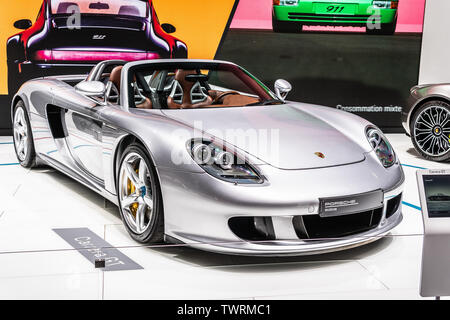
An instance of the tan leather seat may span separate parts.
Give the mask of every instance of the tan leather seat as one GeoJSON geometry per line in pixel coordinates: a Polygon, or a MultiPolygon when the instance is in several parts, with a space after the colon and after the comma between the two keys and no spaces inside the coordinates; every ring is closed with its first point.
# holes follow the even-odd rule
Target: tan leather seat
{"type": "Polygon", "coordinates": [[[243,95],[230,95],[223,98],[223,102],[222,106],[243,106],[260,102],[260,99],[243,95]]]}
{"type": "Polygon", "coordinates": [[[138,104],[137,103],[136,108],[141,109],[152,109],[153,107],[151,99],[150,99],[146,97],[144,102],[140,104],[138,104]]]}
{"type": "Polygon", "coordinates": [[[121,77],[123,66],[116,66],[111,72],[109,80],[114,84],[118,91],[120,91],[121,79],[121,77]]]}
{"type": "Polygon", "coordinates": [[[253,97],[242,95],[234,91],[228,91],[231,94],[225,95],[227,91],[209,90],[209,95],[213,98],[214,104],[210,107],[223,107],[240,106],[244,106],[250,104],[259,103],[260,99],[253,97]]]}
{"type": "MultiPolygon", "coordinates": [[[[117,90],[120,95],[121,82],[121,78],[123,66],[117,66],[111,71],[110,78],[109,80],[113,83],[117,90]]],[[[152,109],[152,102],[149,98],[145,97],[144,96],[145,100],[143,103],[139,104],[136,105],[136,108],[143,109],[152,109]]]]}
{"type": "Polygon", "coordinates": [[[195,83],[190,81],[186,81],[186,75],[197,74],[196,70],[186,70],[178,69],[175,74],[174,78],[180,85],[183,91],[182,104],[176,103],[173,98],[169,96],[167,100],[168,108],[173,109],[198,108],[208,106],[212,104],[213,100],[209,95],[205,101],[193,104],[191,98],[191,91],[195,83]]]}

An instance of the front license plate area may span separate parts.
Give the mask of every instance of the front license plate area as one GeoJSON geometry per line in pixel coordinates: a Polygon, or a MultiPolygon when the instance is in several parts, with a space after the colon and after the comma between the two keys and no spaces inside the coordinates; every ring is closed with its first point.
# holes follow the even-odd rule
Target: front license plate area
{"type": "Polygon", "coordinates": [[[320,198],[319,215],[322,217],[331,217],[348,215],[377,209],[383,207],[384,199],[384,195],[382,190],[377,190],[372,192],[367,193],[348,196],[337,197],[329,198],[320,198]]]}
{"type": "Polygon", "coordinates": [[[316,3],[315,8],[315,13],[317,14],[338,15],[354,15],[356,11],[356,5],[354,4],[349,4],[329,3],[316,3]]]}

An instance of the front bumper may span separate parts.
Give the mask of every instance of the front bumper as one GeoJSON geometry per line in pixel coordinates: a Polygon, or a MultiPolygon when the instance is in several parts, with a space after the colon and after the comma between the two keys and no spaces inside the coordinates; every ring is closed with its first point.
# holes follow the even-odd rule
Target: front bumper
{"type": "Polygon", "coordinates": [[[290,240],[266,241],[250,242],[246,241],[224,242],[213,242],[205,243],[203,239],[197,239],[188,235],[179,234],[177,239],[193,247],[201,250],[226,254],[250,256],[296,256],[321,254],[345,250],[371,243],[380,239],[386,235],[403,220],[402,214],[400,208],[397,213],[386,221],[385,223],[370,231],[350,237],[337,239],[329,239],[325,241],[317,240],[308,241],[290,240]]]}
{"type": "Polygon", "coordinates": [[[312,1],[308,2],[303,1],[296,6],[273,6],[273,12],[275,20],[284,21],[298,22],[305,25],[323,25],[346,26],[358,26],[362,27],[367,25],[367,23],[376,23],[387,24],[392,23],[397,15],[397,9],[384,9],[376,8],[370,5],[364,4],[358,4],[353,14],[334,14],[318,13],[316,7],[317,3],[312,1]]]}
{"type": "Polygon", "coordinates": [[[385,175],[370,169],[373,159],[369,156],[364,162],[338,167],[310,170],[296,170],[288,172],[264,166],[263,171],[271,184],[264,186],[237,186],[217,180],[207,174],[179,172],[174,173],[162,168],[158,168],[161,181],[165,213],[166,235],[171,239],[175,239],[188,245],[203,250],[228,254],[264,256],[307,255],[342,250],[372,242],[382,237],[402,221],[401,204],[390,216],[386,217],[387,201],[402,194],[404,175],[400,165],[385,170],[385,175]],[[312,239],[303,240],[297,235],[293,220],[299,216],[319,216],[319,198],[347,195],[369,192],[378,189],[384,190],[384,207],[380,222],[371,229],[364,232],[338,238],[312,239]],[[250,241],[240,238],[230,229],[229,220],[236,217],[271,217],[276,240],[250,241]]]}

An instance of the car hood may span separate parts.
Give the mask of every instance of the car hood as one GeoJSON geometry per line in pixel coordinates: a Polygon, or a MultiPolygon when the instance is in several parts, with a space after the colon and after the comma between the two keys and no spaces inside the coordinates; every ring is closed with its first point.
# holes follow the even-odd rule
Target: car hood
{"type": "Polygon", "coordinates": [[[259,159],[263,162],[281,169],[309,169],[343,165],[363,161],[365,157],[363,148],[329,124],[310,114],[301,108],[289,104],[268,106],[190,109],[178,110],[164,110],[163,113],[168,117],[219,138],[259,159]]]}

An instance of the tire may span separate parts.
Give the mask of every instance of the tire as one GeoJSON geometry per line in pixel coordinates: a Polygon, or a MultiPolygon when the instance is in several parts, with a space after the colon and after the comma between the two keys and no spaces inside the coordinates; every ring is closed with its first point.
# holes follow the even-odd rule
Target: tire
{"type": "Polygon", "coordinates": [[[120,159],[117,175],[117,192],[119,204],[119,209],[122,220],[130,236],[136,241],[143,244],[156,244],[164,242],[164,217],[161,190],[157,177],[156,171],[145,149],[140,144],[134,143],[127,147],[120,159]],[[129,178],[132,173],[133,177],[129,178]],[[145,166],[142,166],[142,161],[145,166]]]}
{"type": "Polygon", "coordinates": [[[277,33],[294,33],[301,32],[303,27],[301,24],[295,22],[285,21],[280,21],[275,18],[275,16],[272,16],[272,21],[273,31],[277,33]]]}
{"type": "Polygon", "coordinates": [[[446,162],[450,160],[450,104],[443,101],[429,101],[419,107],[414,114],[410,125],[412,142],[415,148],[420,154],[424,158],[428,160],[440,162],[446,162]]]}
{"type": "Polygon", "coordinates": [[[372,35],[394,35],[395,33],[396,28],[397,24],[397,18],[395,18],[391,23],[383,24],[382,23],[380,29],[372,29],[366,28],[366,33],[372,35]]]}
{"type": "Polygon", "coordinates": [[[33,137],[30,123],[26,108],[23,101],[19,101],[14,107],[13,128],[13,135],[14,145],[16,156],[19,161],[20,165],[26,168],[31,168],[36,166],[36,156],[33,137]]]}

